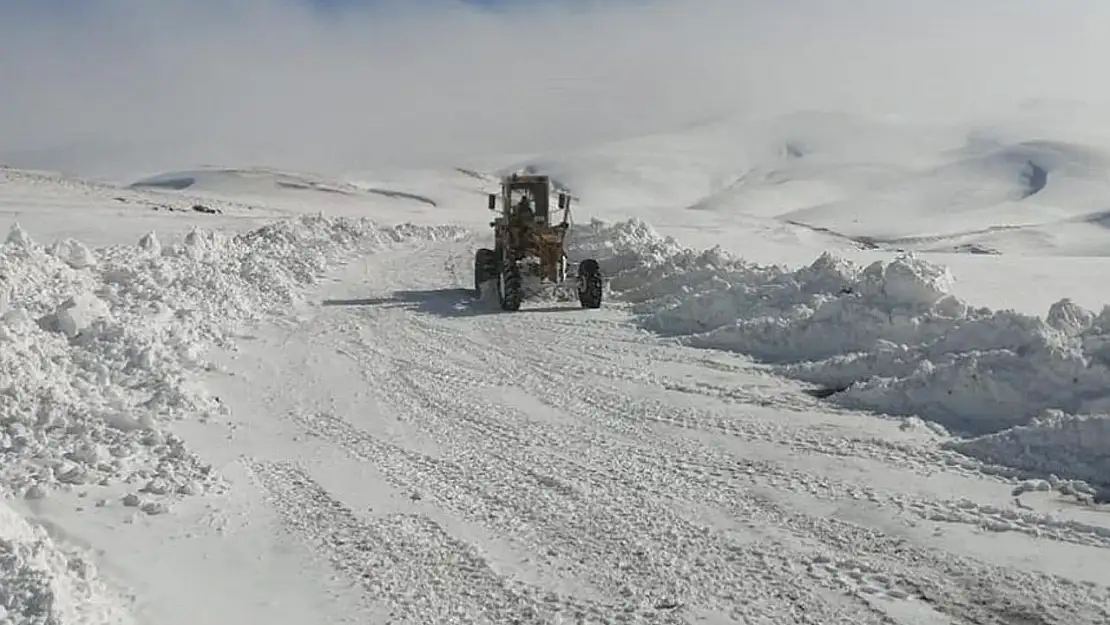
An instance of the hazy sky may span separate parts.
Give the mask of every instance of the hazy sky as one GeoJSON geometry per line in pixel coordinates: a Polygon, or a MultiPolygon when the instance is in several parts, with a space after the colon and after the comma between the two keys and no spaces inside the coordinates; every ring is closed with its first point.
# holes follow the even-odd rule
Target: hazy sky
{"type": "Polygon", "coordinates": [[[0,160],[88,169],[126,166],[147,172],[206,163],[328,168],[465,162],[469,154],[537,152],[664,128],[713,114],[837,109],[910,114],[988,112],[1026,97],[1102,100],[1106,93],[1110,4],[1104,0],[603,0],[499,0],[497,10],[451,0],[0,0],[0,160]],[[317,3],[343,7],[324,12],[317,3]]]}

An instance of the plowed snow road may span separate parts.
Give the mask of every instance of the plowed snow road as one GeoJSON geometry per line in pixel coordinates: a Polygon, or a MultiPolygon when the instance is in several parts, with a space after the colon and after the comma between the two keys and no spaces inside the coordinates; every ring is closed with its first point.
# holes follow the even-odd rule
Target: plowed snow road
{"type": "MultiPolygon", "coordinates": [[[[253,503],[216,502],[204,517],[232,547],[212,564],[259,559],[243,571],[244,587],[264,570],[287,579],[288,596],[264,598],[225,588],[220,605],[234,605],[249,623],[303,612],[312,622],[475,623],[818,623],[1095,624],[1110,620],[1110,592],[1096,571],[1110,551],[1110,531],[1077,519],[1062,521],[1033,510],[1017,515],[1008,512],[1011,485],[950,463],[923,431],[903,431],[892,421],[832,410],[739,356],[670,345],[634,328],[620,304],[585,312],[572,303],[505,314],[469,295],[473,243],[418,243],[353,261],[322,290],[317,303],[292,313],[288,322],[250,337],[213,379],[237,426],[226,441],[199,446],[213,428],[199,425],[189,438],[231,476],[236,462],[245,469],[231,491],[259,493],[253,503]],[[329,577],[332,599],[319,606],[321,576],[329,577]]],[[[195,607],[194,616],[214,623],[232,612],[195,607]]]]}

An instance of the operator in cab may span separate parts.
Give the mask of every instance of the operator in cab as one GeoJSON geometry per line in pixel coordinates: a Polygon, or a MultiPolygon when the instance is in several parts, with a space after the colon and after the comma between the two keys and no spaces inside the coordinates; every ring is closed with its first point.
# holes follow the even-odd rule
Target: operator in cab
{"type": "Polygon", "coordinates": [[[535,219],[535,215],[530,197],[525,194],[517,206],[517,217],[519,221],[526,225],[531,225],[535,219]]]}

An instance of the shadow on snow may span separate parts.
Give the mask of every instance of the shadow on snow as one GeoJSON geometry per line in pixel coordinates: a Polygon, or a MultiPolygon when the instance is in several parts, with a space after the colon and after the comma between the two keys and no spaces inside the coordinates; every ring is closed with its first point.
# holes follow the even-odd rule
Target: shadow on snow
{"type": "Polygon", "coordinates": [[[501,311],[495,297],[485,298],[477,298],[472,289],[458,288],[448,289],[408,290],[395,291],[388,297],[344,299],[330,299],[322,301],[324,306],[343,306],[398,307],[441,317],[458,317],[497,314],[524,314],[572,311],[578,309],[577,302],[568,302],[564,305],[532,306],[526,301],[517,312],[501,311]]]}

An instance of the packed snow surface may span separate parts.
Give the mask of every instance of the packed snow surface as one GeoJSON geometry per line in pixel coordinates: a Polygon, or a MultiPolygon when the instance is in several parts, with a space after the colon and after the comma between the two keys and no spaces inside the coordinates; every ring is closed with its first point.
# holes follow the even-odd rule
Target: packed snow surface
{"type": "Polygon", "coordinates": [[[486,202],[496,171],[370,172],[332,176],[235,167],[181,170],[118,186],[40,172],[0,170],[0,449],[0,623],[75,625],[118,623],[591,623],[1094,624],[1110,622],[1110,311],[1106,289],[1074,277],[1103,275],[1097,260],[1066,257],[1109,250],[1099,211],[1105,153],[1078,133],[1047,142],[1007,129],[960,131],[809,115],[755,128],[714,125],[504,165],[553,172],[577,197],[570,258],[596,257],[607,277],[604,308],[581,311],[576,302],[542,298],[509,315],[473,287],[473,251],[490,243],[486,202]]]}

